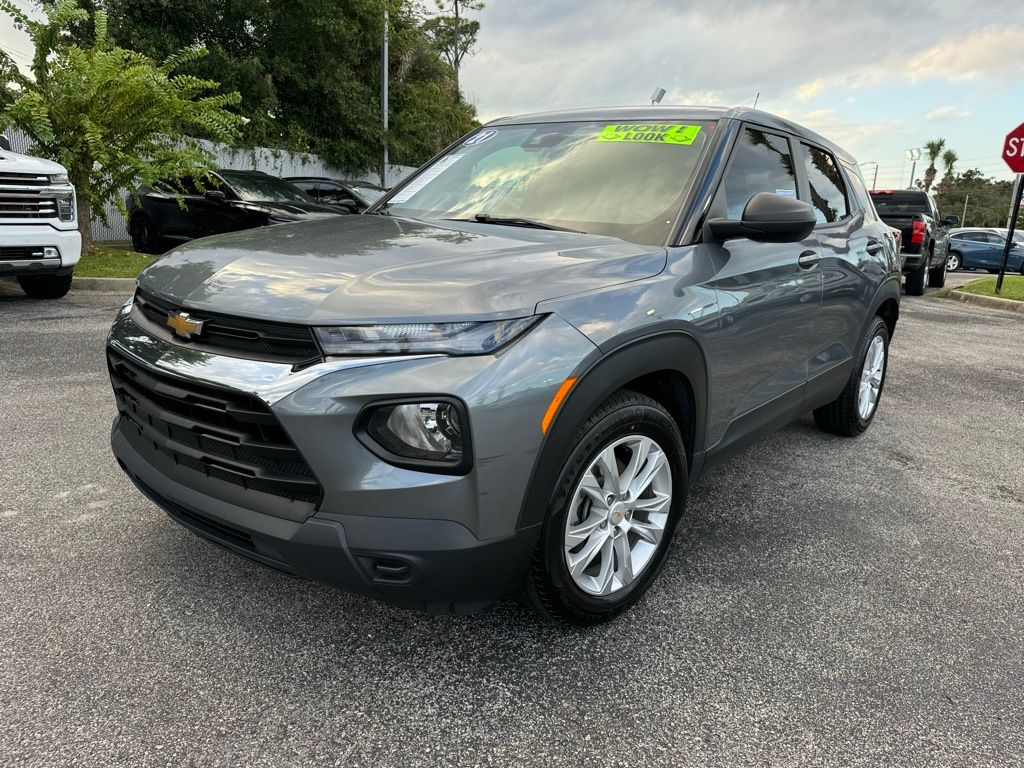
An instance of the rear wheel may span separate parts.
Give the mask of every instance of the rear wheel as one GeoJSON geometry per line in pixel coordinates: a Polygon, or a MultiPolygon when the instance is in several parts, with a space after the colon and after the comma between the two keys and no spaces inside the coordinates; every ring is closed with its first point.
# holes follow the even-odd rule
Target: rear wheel
{"type": "Polygon", "coordinates": [[[962,260],[961,255],[957,252],[954,251],[949,253],[946,264],[947,271],[955,272],[961,268],[962,264],[962,260]]]}
{"type": "Polygon", "coordinates": [[[636,602],[647,591],[662,566],[685,507],[687,476],[685,452],[678,426],[665,409],[653,399],[629,390],[611,396],[582,426],[560,477],[526,583],[526,593],[536,610],[551,618],[579,625],[590,625],[610,620],[636,602]]]}
{"type": "Polygon", "coordinates": [[[837,399],[813,412],[815,422],[821,430],[842,436],[855,436],[864,432],[873,420],[883,390],[887,366],[889,337],[888,328],[883,319],[875,316],[858,348],[858,356],[854,358],[860,363],[853,371],[843,391],[837,399]]]}
{"type": "Polygon", "coordinates": [[[924,294],[927,281],[927,275],[928,271],[925,263],[920,268],[906,275],[905,285],[906,293],[912,296],[921,296],[924,294]]]}
{"type": "Polygon", "coordinates": [[[56,299],[64,297],[70,289],[73,277],[71,273],[66,275],[34,275],[18,277],[18,281],[25,294],[34,299],[56,299]]]}

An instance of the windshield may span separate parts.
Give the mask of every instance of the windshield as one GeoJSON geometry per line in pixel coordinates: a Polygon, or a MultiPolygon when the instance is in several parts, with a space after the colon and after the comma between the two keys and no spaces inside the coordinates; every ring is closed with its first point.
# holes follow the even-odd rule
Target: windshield
{"type": "Polygon", "coordinates": [[[871,195],[875,208],[880,215],[891,215],[925,213],[931,213],[925,196],[916,194],[908,195],[871,195]]]}
{"type": "Polygon", "coordinates": [[[662,245],[667,241],[698,159],[715,128],[715,123],[687,120],[685,124],[643,123],[621,124],[602,122],[533,124],[485,128],[459,144],[400,189],[388,200],[388,213],[415,218],[472,220],[480,214],[491,218],[528,220],[589,233],[608,235],[643,244],[662,245]]]}
{"type": "Polygon", "coordinates": [[[241,199],[250,202],[310,202],[311,198],[296,186],[279,178],[263,174],[238,173],[223,170],[220,174],[241,199]]]}
{"type": "Polygon", "coordinates": [[[373,186],[365,186],[355,184],[350,185],[353,190],[366,201],[372,204],[381,198],[387,191],[373,186]]]}

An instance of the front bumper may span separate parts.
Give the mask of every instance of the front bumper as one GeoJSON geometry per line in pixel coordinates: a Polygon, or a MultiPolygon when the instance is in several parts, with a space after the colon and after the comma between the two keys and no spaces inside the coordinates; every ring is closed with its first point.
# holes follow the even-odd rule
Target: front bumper
{"type": "Polygon", "coordinates": [[[124,415],[115,422],[111,447],[122,466],[137,486],[176,520],[197,533],[240,554],[287,572],[405,605],[441,611],[475,610],[515,593],[521,585],[540,529],[517,527],[523,503],[543,437],[539,423],[558,386],[595,347],[581,334],[558,317],[550,317],[513,346],[494,356],[334,360],[297,371],[288,365],[216,355],[152,336],[132,321],[130,306],[118,315],[108,342],[116,352],[159,374],[255,395],[267,405],[319,481],[323,492],[318,504],[289,509],[263,503],[259,492],[223,486],[183,466],[144,438],[124,415]],[[433,395],[450,395],[466,405],[475,464],[466,475],[444,475],[393,466],[377,456],[355,437],[355,422],[366,403],[409,396],[414,401],[433,395]]]}
{"type": "Polygon", "coordinates": [[[77,229],[60,229],[47,225],[2,225],[0,235],[0,277],[68,273],[81,258],[81,236],[77,229]],[[16,249],[29,249],[55,248],[58,256],[49,258],[4,258],[2,251],[7,248],[16,249]]]}

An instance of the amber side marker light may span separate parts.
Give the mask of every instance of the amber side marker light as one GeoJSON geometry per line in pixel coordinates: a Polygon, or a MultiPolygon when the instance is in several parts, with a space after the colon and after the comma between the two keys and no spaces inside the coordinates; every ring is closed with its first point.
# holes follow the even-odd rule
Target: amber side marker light
{"type": "Polygon", "coordinates": [[[553,420],[558,411],[578,377],[571,377],[564,380],[556,392],[546,411],[541,424],[542,433],[546,435],[553,420]]]}

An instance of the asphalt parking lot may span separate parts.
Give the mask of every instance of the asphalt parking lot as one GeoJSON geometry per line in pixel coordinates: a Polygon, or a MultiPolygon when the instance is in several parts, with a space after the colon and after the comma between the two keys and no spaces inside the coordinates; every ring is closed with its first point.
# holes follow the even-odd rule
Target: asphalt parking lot
{"type": "Polygon", "coordinates": [[[516,602],[474,617],[427,617],[289,578],[228,554],[182,530],[132,488],[110,456],[107,439],[114,408],[103,361],[103,338],[122,297],[78,291],[57,302],[33,303],[6,285],[0,288],[0,725],[0,765],[261,766],[623,765],[1008,766],[1024,763],[1024,318],[929,297],[905,298],[880,411],[871,430],[857,441],[828,437],[803,418],[705,479],[692,495],[693,534],[675,548],[659,581],[638,608],[613,624],[584,633],[543,623],[516,602]]]}

